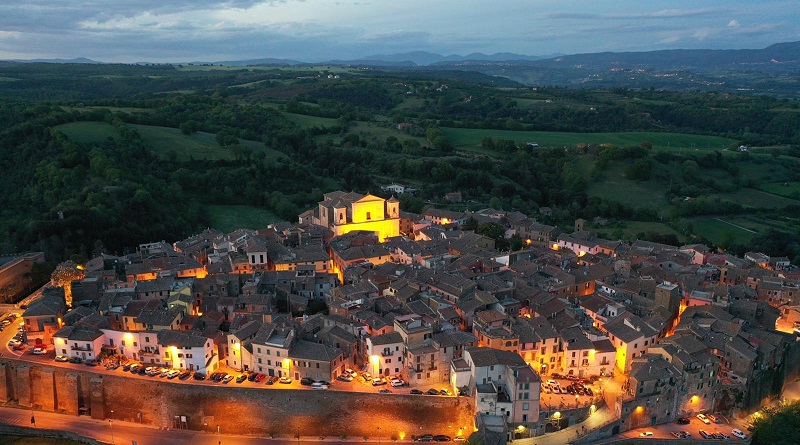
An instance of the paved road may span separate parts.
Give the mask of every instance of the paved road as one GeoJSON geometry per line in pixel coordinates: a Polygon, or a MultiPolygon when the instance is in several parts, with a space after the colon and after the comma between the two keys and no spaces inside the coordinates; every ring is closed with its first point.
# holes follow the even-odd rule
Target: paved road
{"type": "Polygon", "coordinates": [[[583,422],[563,429],[558,431],[534,437],[514,440],[514,445],[563,445],[578,438],[586,432],[589,432],[602,426],[614,419],[614,415],[613,410],[604,406],[598,410],[583,422]]]}
{"type": "MultiPolygon", "coordinates": [[[[123,421],[96,420],[83,416],[78,417],[37,411],[33,413],[37,429],[66,430],[110,444],[132,444],[134,440],[139,445],[180,445],[184,444],[207,445],[235,444],[240,445],[284,445],[334,442],[349,445],[364,444],[365,440],[360,438],[341,441],[337,438],[302,437],[298,439],[290,437],[274,438],[237,436],[223,434],[218,436],[215,432],[207,432],[172,430],[164,430],[123,421]]],[[[0,423],[22,427],[30,427],[31,411],[19,409],[0,407],[0,423]]],[[[379,441],[385,443],[393,442],[385,437],[379,441]]],[[[371,438],[368,442],[378,442],[379,438],[371,438]]],[[[394,442],[409,443],[410,440],[394,442]]]]}

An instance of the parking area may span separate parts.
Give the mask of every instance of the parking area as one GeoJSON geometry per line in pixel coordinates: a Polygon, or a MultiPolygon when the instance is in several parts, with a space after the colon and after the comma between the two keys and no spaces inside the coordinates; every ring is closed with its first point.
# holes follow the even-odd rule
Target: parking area
{"type": "Polygon", "coordinates": [[[684,418],[672,423],[640,428],[622,433],[620,437],[647,437],[685,440],[702,439],[743,440],[742,435],[749,439],[750,432],[741,425],[731,425],[723,415],[712,415],[708,414],[704,422],[696,416],[684,418]]]}
{"type": "Polygon", "coordinates": [[[542,410],[550,411],[562,409],[570,409],[587,406],[597,403],[601,396],[601,389],[599,380],[556,378],[544,376],[542,379],[540,402],[542,410]]]}

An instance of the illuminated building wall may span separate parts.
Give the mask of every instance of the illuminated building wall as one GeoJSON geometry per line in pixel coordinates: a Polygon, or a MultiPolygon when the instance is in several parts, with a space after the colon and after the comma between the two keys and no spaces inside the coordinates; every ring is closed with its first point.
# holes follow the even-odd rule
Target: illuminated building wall
{"type": "Polygon", "coordinates": [[[369,194],[363,196],[355,193],[345,193],[337,191],[325,195],[325,201],[319,203],[319,215],[315,222],[332,230],[335,236],[341,235],[358,230],[368,231],[377,233],[380,241],[384,241],[389,237],[400,236],[400,214],[399,201],[393,198],[388,200],[369,194]]]}

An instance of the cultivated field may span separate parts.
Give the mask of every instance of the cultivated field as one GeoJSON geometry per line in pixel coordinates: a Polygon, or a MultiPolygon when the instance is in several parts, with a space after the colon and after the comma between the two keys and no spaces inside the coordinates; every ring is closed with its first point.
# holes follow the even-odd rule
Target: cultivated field
{"type": "Polygon", "coordinates": [[[109,137],[116,138],[119,136],[115,127],[109,124],[102,122],[73,122],[56,126],[55,129],[62,132],[72,141],[78,143],[89,143],[102,141],[109,137]]]}
{"type": "Polygon", "coordinates": [[[736,141],[721,137],[673,133],[651,132],[584,133],[531,131],[489,130],[454,128],[442,128],[444,133],[455,147],[461,147],[480,144],[482,138],[486,137],[512,140],[518,144],[535,143],[542,147],[550,147],[573,146],[584,143],[589,144],[610,144],[618,146],[637,145],[643,142],[650,142],[654,148],[668,148],[672,149],[685,148],[710,149],[717,150],[727,148],[736,141]]]}

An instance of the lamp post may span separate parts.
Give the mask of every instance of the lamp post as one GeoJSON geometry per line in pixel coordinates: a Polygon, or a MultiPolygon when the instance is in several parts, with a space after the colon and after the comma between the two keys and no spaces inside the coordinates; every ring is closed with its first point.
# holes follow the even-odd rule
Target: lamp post
{"type": "Polygon", "coordinates": [[[110,431],[111,435],[112,445],[115,445],[115,443],[113,431],[113,416],[114,412],[115,411],[111,410],[111,418],[109,419],[109,423],[110,431]]]}
{"type": "Polygon", "coordinates": [[[220,429],[220,425],[218,423],[217,427],[218,443],[218,445],[221,445],[220,429]]]}
{"type": "Polygon", "coordinates": [[[377,427],[377,431],[378,445],[380,445],[380,432],[381,428],[379,427],[377,427]]]}

